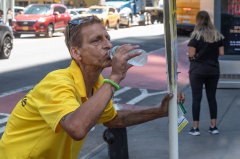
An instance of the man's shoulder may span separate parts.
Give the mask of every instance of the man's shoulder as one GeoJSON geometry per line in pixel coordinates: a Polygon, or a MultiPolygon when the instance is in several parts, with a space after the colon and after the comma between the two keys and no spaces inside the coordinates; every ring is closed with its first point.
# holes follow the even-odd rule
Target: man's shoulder
{"type": "Polygon", "coordinates": [[[54,86],[65,85],[70,85],[68,84],[74,85],[74,81],[72,76],[70,72],[66,69],[60,69],[58,70],[53,71],[49,73],[48,73],[42,81],[40,81],[38,85],[40,86],[47,85],[50,87],[54,86]]]}

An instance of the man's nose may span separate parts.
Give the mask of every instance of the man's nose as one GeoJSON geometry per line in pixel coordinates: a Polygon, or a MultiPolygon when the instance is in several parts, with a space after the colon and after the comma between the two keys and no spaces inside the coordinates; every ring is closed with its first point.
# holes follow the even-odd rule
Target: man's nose
{"type": "Polygon", "coordinates": [[[112,43],[107,39],[105,39],[105,48],[110,49],[112,48],[112,43]]]}

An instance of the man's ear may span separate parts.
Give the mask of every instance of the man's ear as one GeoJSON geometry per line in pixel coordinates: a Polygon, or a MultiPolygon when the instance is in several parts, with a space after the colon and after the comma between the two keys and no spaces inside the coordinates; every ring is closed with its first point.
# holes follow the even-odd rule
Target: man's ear
{"type": "Polygon", "coordinates": [[[79,49],[76,47],[71,47],[70,49],[70,53],[73,59],[78,60],[78,61],[81,60],[81,53],[80,49],[79,49]]]}

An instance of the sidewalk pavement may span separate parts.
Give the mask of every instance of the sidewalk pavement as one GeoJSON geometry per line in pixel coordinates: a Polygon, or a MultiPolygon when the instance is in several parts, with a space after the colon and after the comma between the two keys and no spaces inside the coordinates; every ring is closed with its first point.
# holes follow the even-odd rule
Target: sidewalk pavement
{"type": "MultiPolygon", "coordinates": [[[[205,90],[203,90],[203,97],[201,105],[200,120],[199,128],[201,133],[201,136],[193,136],[188,133],[190,129],[193,125],[191,109],[192,96],[189,84],[183,92],[186,96],[186,101],[184,105],[188,112],[185,116],[189,122],[178,135],[179,149],[179,158],[182,159],[237,159],[240,155],[239,146],[240,148],[240,118],[239,114],[240,110],[240,89],[218,89],[217,92],[218,113],[217,126],[221,134],[212,135],[208,131],[210,124],[210,116],[205,90]]],[[[128,128],[127,130],[129,158],[132,159],[169,159],[169,135],[168,118],[162,118],[156,120],[128,128]]],[[[107,144],[105,144],[100,147],[84,158],[99,159],[109,159],[108,155],[107,144]]]]}
{"type": "MultiPolygon", "coordinates": [[[[212,135],[208,131],[210,124],[210,116],[209,109],[205,92],[203,88],[203,98],[201,103],[200,122],[199,127],[201,134],[200,136],[195,136],[189,135],[189,130],[193,125],[191,107],[192,99],[191,88],[188,84],[188,75],[187,70],[189,63],[181,59],[182,63],[179,63],[179,71],[182,72],[179,76],[179,85],[178,90],[186,94],[186,100],[184,105],[188,112],[185,116],[189,122],[178,135],[179,149],[179,159],[234,159],[239,158],[240,154],[239,148],[240,146],[240,115],[239,117],[240,109],[240,89],[218,89],[216,95],[218,106],[218,113],[217,126],[221,134],[212,135]]],[[[169,135],[168,118],[162,118],[149,122],[127,128],[128,145],[129,159],[169,159],[169,135]]],[[[108,159],[108,153],[107,144],[104,143],[83,158],[86,159],[90,158],[93,159],[108,159]]],[[[151,85],[141,83],[144,88],[167,90],[165,88],[155,83],[151,85]]],[[[149,60],[159,59],[163,57],[164,50],[149,55],[149,60]]],[[[186,44],[178,45],[178,48],[180,48],[179,59],[187,57],[185,55],[186,51],[186,44]]],[[[137,109],[146,108],[142,106],[121,104],[124,109],[137,109]]],[[[166,74],[163,74],[164,77],[155,76],[156,78],[152,77],[154,81],[158,81],[161,77],[160,81],[165,83],[166,74]]],[[[160,99],[163,99],[166,94],[158,95],[160,99]]],[[[132,83],[136,87],[140,87],[136,83],[132,83]]],[[[140,73],[142,71],[139,70],[134,72],[140,73]]],[[[134,81],[134,75],[130,80],[134,81]]],[[[164,65],[164,61],[163,63],[160,65],[164,65]]],[[[134,69],[140,69],[139,67],[134,69]]]]}

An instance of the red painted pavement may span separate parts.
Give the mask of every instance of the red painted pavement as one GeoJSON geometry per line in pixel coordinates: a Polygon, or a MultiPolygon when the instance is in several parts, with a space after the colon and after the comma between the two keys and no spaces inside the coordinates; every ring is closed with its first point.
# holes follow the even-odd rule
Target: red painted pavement
{"type": "Polygon", "coordinates": [[[16,105],[26,94],[27,93],[19,92],[21,93],[16,93],[11,95],[0,98],[0,112],[3,113],[8,113],[10,114],[16,105]]]}
{"type": "MultiPolygon", "coordinates": [[[[157,90],[167,90],[167,80],[166,67],[165,50],[161,50],[156,52],[149,55],[148,56],[148,61],[146,65],[140,67],[136,66],[134,66],[128,71],[127,75],[123,81],[121,81],[120,86],[126,87],[125,86],[136,88],[152,89],[157,90]]],[[[178,45],[178,71],[182,72],[178,75],[178,89],[180,90],[186,86],[189,82],[188,76],[189,62],[187,57],[186,54],[188,50],[187,43],[183,43],[185,44],[178,45]]],[[[108,78],[111,72],[111,68],[108,68],[104,70],[102,74],[104,78],[108,78]]]]}
{"type": "Polygon", "coordinates": [[[129,110],[137,110],[142,109],[151,108],[148,106],[141,106],[133,105],[123,104],[119,104],[124,108],[122,109],[129,110]]]}
{"type": "MultiPolygon", "coordinates": [[[[161,50],[151,54],[148,56],[148,60],[147,64],[141,67],[134,66],[129,70],[125,79],[121,82],[120,86],[126,87],[125,86],[136,88],[150,89],[157,90],[167,90],[167,82],[166,67],[165,50],[161,50]]],[[[188,49],[187,44],[187,43],[179,45],[178,46],[178,71],[182,72],[178,75],[178,90],[180,90],[186,86],[189,82],[188,74],[189,64],[188,59],[186,55],[188,49]]],[[[11,113],[13,109],[18,102],[22,98],[23,98],[26,93],[20,92],[21,93],[17,93],[4,97],[0,98],[0,112],[3,113],[11,113]]],[[[139,109],[146,108],[143,106],[137,106],[121,104],[124,108],[125,109],[139,109]]],[[[108,78],[111,72],[111,68],[108,68],[104,70],[102,74],[104,78],[108,78]]]]}

